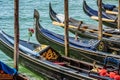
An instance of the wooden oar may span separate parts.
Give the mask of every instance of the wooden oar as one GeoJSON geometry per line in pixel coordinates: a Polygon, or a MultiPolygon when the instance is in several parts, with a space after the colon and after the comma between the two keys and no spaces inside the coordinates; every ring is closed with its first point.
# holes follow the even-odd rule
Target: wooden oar
{"type": "MultiPolygon", "coordinates": [[[[115,22],[115,20],[107,19],[106,18],[102,18],[102,21],[111,22],[115,22]]],[[[96,16],[91,16],[91,18],[95,20],[99,20],[100,19],[96,16]]]]}
{"type": "MultiPolygon", "coordinates": [[[[62,23],[58,23],[60,22],[53,21],[52,24],[59,26],[65,27],[64,26],[64,24],[62,23]]],[[[69,28],[76,28],[77,30],[77,27],[70,25],[69,24],[69,28]]]]}
{"type": "Polygon", "coordinates": [[[106,13],[111,14],[118,15],[118,12],[106,10],[106,13]]]}
{"type": "MultiPolygon", "coordinates": [[[[83,31],[87,31],[93,33],[97,33],[98,35],[98,30],[90,29],[82,27],[78,30],[83,31]]],[[[115,37],[120,38],[120,36],[111,34],[109,33],[103,32],[103,36],[104,35],[111,37],[115,37]]],[[[52,24],[63,27],[64,29],[64,24],[62,23],[57,22],[53,21],[52,24]]],[[[77,29],[79,28],[71,25],[70,26],[69,24],[69,28],[77,29]]]]}

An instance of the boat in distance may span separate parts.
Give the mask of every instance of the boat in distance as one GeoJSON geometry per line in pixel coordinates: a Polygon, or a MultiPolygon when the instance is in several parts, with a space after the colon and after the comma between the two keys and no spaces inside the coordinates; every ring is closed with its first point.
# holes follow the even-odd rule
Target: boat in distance
{"type": "MultiPolygon", "coordinates": [[[[82,39],[77,39],[76,41],[74,37],[69,37],[69,49],[70,55],[74,56],[75,58],[80,59],[80,55],[81,56],[85,55],[83,56],[87,58],[84,59],[88,60],[89,58],[89,61],[93,61],[94,60],[104,62],[102,61],[104,57],[109,56],[113,56],[117,58],[120,58],[119,55],[114,55],[111,53],[99,51],[98,52],[97,47],[100,42],[99,40],[91,39],[92,40],[82,39]]],[[[63,53],[65,48],[64,47],[64,37],[63,35],[57,34],[42,27],[40,23],[39,22],[39,13],[36,9],[34,12],[35,24],[35,32],[36,38],[39,43],[50,45],[51,47],[55,49],[61,53],[63,53]]]]}
{"type": "MultiPolygon", "coordinates": [[[[113,28],[117,28],[117,23],[118,17],[115,15],[107,14],[106,12],[102,11],[102,18],[103,24],[113,28]]],[[[89,6],[88,5],[85,0],[83,2],[83,9],[86,15],[87,15],[92,19],[96,20],[97,22],[99,20],[98,15],[98,11],[93,9],[89,6]]]]}
{"type": "MultiPolygon", "coordinates": [[[[69,28],[68,26],[69,31],[71,31],[73,33],[79,35],[77,36],[93,39],[98,39],[98,34],[99,30],[96,28],[98,27],[90,24],[87,24],[82,21],[76,20],[72,18],[69,18],[69,28]]],[[[116,52],[116,54],[119,54],[120,52],[119,53],[120,49],[119,50],[120,46],[120,35],[119,37],[120,31],[116,29],[110,28],[106,27],[108,28],[103,28],[103,34],[102,41],[105,42],[103,41],[107,42],[103,44],[104,48],[99,48],[100,51],[108,51],[110,48],[111,52],[116,52]]],[[[57,14],[52,8],[51,3],[49,3],[49,15],[51,19],[53,24],[64,28],[64,15],[62,14],[57,14]]]]}

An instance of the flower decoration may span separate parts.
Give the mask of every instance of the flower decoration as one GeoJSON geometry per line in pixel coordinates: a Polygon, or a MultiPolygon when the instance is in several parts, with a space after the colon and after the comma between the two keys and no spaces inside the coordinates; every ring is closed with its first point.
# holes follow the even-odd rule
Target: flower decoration
{"type": "Polygon", "coordinates": [[[32,28],[28,28],[30,38],[31,37],[32,37],[33,32],[34,34],[34,29],[32,28]]]}

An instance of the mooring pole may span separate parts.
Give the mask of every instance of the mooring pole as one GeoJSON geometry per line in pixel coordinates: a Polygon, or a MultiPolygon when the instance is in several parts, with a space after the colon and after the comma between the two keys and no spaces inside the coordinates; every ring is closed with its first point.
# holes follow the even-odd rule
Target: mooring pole
{"type": "Polygon", "coordinates": [[[64,20],[65,24],[65,37],[64,42],[65,40],[64,44],[65,42],[65,56],[68,56],[69,58],[69,38],[68,27],[69,21],[69,17],[68,4],[68,0],[64,0],[64,9],[65,21],[64,20]]]}
{"type": "Polygon", "coordinates": [[[98,40],[102,40],[102,0],[98,0],[98,10],[99,22],[99,29],[98,36],[98,40]]]}
{"type": "Polygon", "coordinates": [[[118,26],[118,30],[120,30],[120,0],[118,2],[118,22],[117,20],[118,26]]]}
{"type": "Polygon", "coordinates": [[[19,52],[19,0],[14,0],[14,66],[18,72],[18,66],[19,52]]]}

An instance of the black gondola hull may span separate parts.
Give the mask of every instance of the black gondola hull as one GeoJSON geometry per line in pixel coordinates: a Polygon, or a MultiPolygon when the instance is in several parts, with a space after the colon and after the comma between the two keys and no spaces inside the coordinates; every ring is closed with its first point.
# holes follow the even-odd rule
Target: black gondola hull
{"type": "MultiPolygon", "coordinates": [[[[89,78],[87,73],[87,75],[78,75],[71,73],[65,71],[63,67],[63,70],[62,67],[58,68],[52,65],[51,67],[50,64],[47,64],[46,61],[42,60],[44,61],[37,59],[39,58],[37,58],[33,56],[29,56],[31,55],[27,54],[23,51],[22,50],[21,48],[19,51],[19,63],[28,68],[32,71],[36,73],[37,75],[41,74],[39,75],[43,75],[47,77],[52,80],[64,80],[62,79],[71,80],[77,80],[84,79],[91,80],[90,76],[89,78]]],[[[8,41],[4,39],[1,39],[0,42],[0,48],[4,53],[5,51],[5,54],[12,58],[13,58],[14,48],[12,44],[8,41]]],[[[26,40],[26,42],[19,41],[22,43],[28,43],[23,45],[27,45],[29,44],[26,40]]],[[[48,50],[50,47],[48,46],[44,51],[48,50]]],[[[36,44],[31,45],[34,46],[36,46],[36,44]]],[[[30,43],[29,48],[30,46],[30,45],[33,43],[30,43]]]]}

